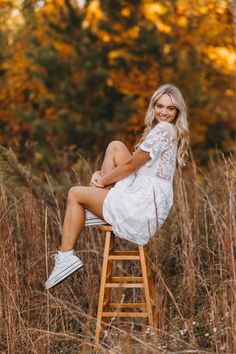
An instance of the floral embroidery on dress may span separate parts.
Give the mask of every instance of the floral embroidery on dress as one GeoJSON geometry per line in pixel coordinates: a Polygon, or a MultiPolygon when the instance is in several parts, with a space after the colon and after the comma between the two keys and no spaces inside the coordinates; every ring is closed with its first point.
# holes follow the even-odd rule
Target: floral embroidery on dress
{"type": "Polygon", "coordinates": [[[152,166],[156,161],[156,177],[169,181],[172,180],[176,165],[177,139],[173,137],[173,129],[177,129],[170,123],[164,122],[159,122],[150,132],[140,146],[142,150],[150,153],[150,159],[146,164],[146,166],[152,166]]]}
{"type": "Polygon", "coordinates": [[[112,225],[113,231],[117,236],[138,244],[145,245],[158,229],[162,226],[166,219],[173,202],[173,189],[172,182],[176,166],[176,156],[178,140],[175,126],[167,122],[160,122],[152,129],[140,146],[140,148],[150,154],[150,159],[134,173],[117,182],[113,188],[111,188],[104,201],[103,212],[104,218],[108,223],[112,225]]]}

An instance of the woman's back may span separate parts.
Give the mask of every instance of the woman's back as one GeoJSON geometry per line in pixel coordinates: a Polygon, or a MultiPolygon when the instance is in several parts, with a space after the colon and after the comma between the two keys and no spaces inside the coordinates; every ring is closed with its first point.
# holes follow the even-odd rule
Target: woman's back
{"type": "Polygon", "coordinates": [[[145,151],[150,153],[150,160],[145,164],[138,170],[138,174],[144,174],[157,177],[165,181],[172,182],[176,166],[176,158],[177,148],[178,142],[177,131],[176,127],[172,124],[167,122],[159,122],[150,132],[140,146],[141,149],[145,151]]]}

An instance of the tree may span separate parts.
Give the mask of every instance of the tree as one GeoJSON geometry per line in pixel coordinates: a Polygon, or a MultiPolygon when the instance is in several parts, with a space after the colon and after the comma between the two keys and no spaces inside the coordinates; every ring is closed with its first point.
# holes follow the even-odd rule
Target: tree
{"type": "Polygon", "coordinates": [[[137,0],[133,1],[121,0],[108,1],[90,0],[81,8],[76,0],[60,0],[40,2],[33,0],[26,0],[17,4],[9,1],[4,17],[12,19],[14,7],[20,4],[22,9],[17,26],[14,20],[8,21],[7,38],[2,21],[0,27],[0,44],[1,48],[0,67],[2,89],[0,93],[0,107],[1,143],[16,148],[24,159],[40,164],[45,162],[53,168],[58,151],[65,146],[73,145],[88,156],[95,156],[102,151],[110,140],[116,138],[124,140],[131,148],[139,140],[147,107],[151,94],[160,84],[171,82],[179,86],[188,102],[192,147],[200,162],[207,158],[206,152],[218,146],[225,151],[232,151],[235,131],[234,88],[232,77],[235,72],[235,52],[233,48],[232,23],[232,9],[228,0],[202,0],[200,4],[192,0],[183,0],[151,1],[137,0]]]}

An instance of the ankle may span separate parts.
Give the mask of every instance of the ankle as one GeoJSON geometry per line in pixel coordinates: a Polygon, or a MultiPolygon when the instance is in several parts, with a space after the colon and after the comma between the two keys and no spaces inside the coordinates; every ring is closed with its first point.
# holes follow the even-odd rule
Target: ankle
{"type": "Polygon", "coordinates": [[[68,249],[70,250],[66,249],[60,248],[58,252],[60,254],[65,256],[69,255],[73,255],[74,253],[74,249],[68,249]]]}

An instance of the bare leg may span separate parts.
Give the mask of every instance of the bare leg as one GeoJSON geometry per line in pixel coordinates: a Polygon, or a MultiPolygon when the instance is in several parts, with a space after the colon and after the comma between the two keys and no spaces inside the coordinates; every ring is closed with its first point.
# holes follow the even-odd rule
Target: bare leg
{"type": "Polygon", "coordinates": [[[112,141],[107,147],[103,163],[102,162],[101,174],[104,174],[110,171],[122,162],[128,159],[131,155],[125,144],[119,141],[112,141]]]}
{"type": "MultiPolygon", "coordinates": [[[[76,187],[72,187],[69,192],[66,213],[62,233],[61,251],[65,252],[73,249],[77,239],[84,226],[85,220],[85,213],[84,209],[87,208],[100,218],[103,218],[103,203],[106,196],[109,191],[108,189],[103,188],[85,187],[80,186],[76,187]]],[[[113,141],[108,146],[102,166],[101,173],[103,174],[108,172],[124,160],[128,159],[131,155],[130,153],[124,144],[118,141],[113,141]]]]}

